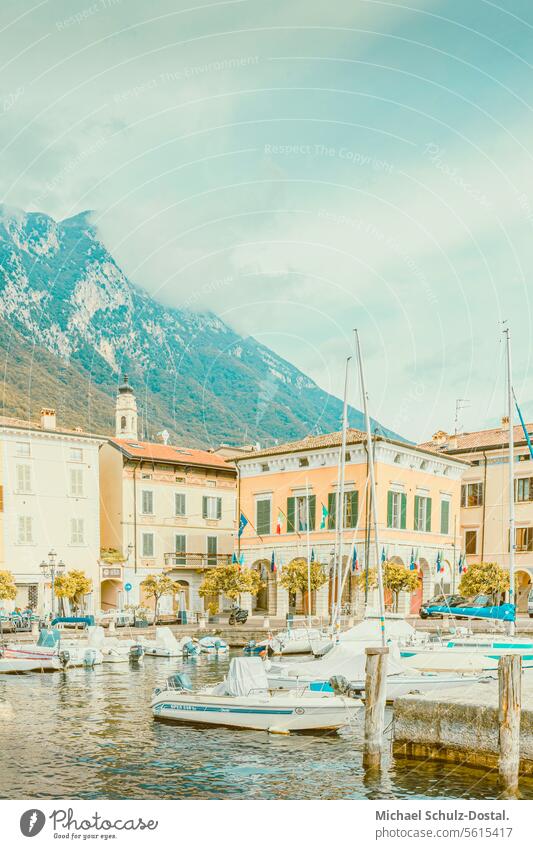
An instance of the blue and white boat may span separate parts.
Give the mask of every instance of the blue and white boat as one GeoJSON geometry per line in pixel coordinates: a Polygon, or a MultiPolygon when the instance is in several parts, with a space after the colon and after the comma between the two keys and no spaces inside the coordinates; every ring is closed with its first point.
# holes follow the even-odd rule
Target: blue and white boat
{"type": "Polygon", "coordinates": [[[217,655],[226,653],[230,650],[227,642],[217,636],[204,636],[198,640],[198,645],[201,652],[204,653],[217,655]]]}

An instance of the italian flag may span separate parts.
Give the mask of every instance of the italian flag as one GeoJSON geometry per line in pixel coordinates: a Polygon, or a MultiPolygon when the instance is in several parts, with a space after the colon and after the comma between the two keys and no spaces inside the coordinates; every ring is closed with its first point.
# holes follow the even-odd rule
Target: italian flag
{"type": "Polygon", "coordinates": [[[276,534],[281,534],[281,530],[283,518],[283,513],[280,511],[278,511],[278,514],[276,528],[276,534]]]}

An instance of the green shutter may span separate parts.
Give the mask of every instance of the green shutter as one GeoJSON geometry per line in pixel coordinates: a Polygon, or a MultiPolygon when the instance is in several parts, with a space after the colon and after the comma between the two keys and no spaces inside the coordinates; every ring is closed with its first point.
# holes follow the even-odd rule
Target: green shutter
{"type": "Polygon", "coordinates": [[[217,498],[217,519],[221,519],[222,515],[222,500],[219,496],[219,498],[217,498]]]}
{"type": "Polygon", "coordinates": [[[256,529],[259,536],[271,534],[271,503],[270,499],[262,499],[257,501],[256,510],[256,529]]]}
{"type": "Polygon", "coordinates": [[[431,531],[431,516],[432,504],[432,500],[431,498],[427,498],[426,519],[426,525],[425,529],[427,533],[431,531]]]}
{"type": "Polygon", "coordinates": [[[287,533],[294,533],[295,529],[294,525],[295,515],[295,497],[289,497],[287,500],[287,533]]]}
{"type": "Polygon", "coordinates": [[[316,516],[316,495],[309,495],[309,527],[311,531],[315,530],[316,516]]]}
{"type": "Polygon", "coordinates": [[[405,493],[401,493],[401,520],[400,525],[401,529],[406,529],[406,517],[407,501],[407,497],[405,493]]]}
{"type": "Polygon", "coordinates": [[[336,525],[336,493],[328,493],[328,522],[327,526],[329,530],[335,529],[336,525]]]}
{"type": "Polygon", "coordinates": [[[352,491],[345,494],[345,528],[354,528],[357,526],[358,508],[358,491],[352,491]]]}
{"type": "Polygon", "coordinates": [[[419,525],[419,505],[420,497],[417,495],[415,495],[414,502],[414,530],[420,530],[419,525]]]}
{"type": "Polygon", "coordinates": [[[207,518],[207,497],[203,495],[202,502],[202,514],[203,518],[207,518]]]}
{"type": "Polygon", "coordinates": [[[393,492],[388,490],[387,501],[387,527],[390,528],[392,527],[393,509],[393,492]]]}
{"type": "Polygon", "coordinates": [[[441,500],[441,526],[440,530],[441,534],[449,534],[449,512],[450,502],[447,500],[441,500]]]}

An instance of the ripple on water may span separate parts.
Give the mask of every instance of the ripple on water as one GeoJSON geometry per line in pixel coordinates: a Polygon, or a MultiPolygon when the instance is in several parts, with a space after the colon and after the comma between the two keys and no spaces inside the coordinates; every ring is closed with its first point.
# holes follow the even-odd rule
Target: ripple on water
{"type": "MultiPolygon", "coordinates": [[[[499,791],[495,774],[442,764],[385,758],[385,767],[377,778],[366,776],[362,767],[360,735],[351,728],[337,734],[274,736],[259,732],[155,723],[150,712],[151,690],[174,670],[186,668],[196,686],[219,681],[228,667],[228,658],[212,659],[202,657],[187,662],[148,658],[142,666],[100,666],[93,670],[75,669],[52,675],[0,676],[0,748],[4,755],[0,781],[1,798],[115,798],[162,799],[201,798],[299,799],[398,798],[498,798],[499,791]]],[[[523,781],[521,787],[523,797],[533,798],[533,781],[523,781]]]]}

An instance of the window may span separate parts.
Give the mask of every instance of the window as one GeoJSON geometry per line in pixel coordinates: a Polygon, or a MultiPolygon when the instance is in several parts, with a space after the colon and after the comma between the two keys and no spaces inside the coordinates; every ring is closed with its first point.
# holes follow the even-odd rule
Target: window
{"type": "Polygon", "coordinates": [[[72,518],[70,522],[71,530],[71,545],[82,545],[84,542],[84,520],[81,518],[72,518]]]}
{"type": "Polygon", "coordinates": [[[70,448],[69,456],[71,461],[79,462],[83,462],[83,449],[76,447],[70,448]]]}
{"type": "Polygon", "coordinates": [[[520,502],[528,502],[533,500],[533,478],[528,477],[526,478],[520,478],[515,481],[515,501],[520,502]]]}
{"type": "Polygon", "coordinates": [[[429,532],[431,531],[431,512],[432,502],[431,498],[423,496],[415,495],[414,522],[414,530],[429,532]]]}
{"type": "Polygon", "coordinates": [[[465,551],[466,555],[475,555],[477,552],[477,530],[470,530],[465,532],[465,551]]]}
{"type": "Polygon", "coordinates": [[[258,498],[256,501],[256,530],[258,535],[261,536],[269,535],[271,532],[271,498],[258,498]]]}
{"type": "Polygon", "coordinates": [[[125,431],[127,426],[126,416],[121,416],[120,423],[120,425],[121,431],[125,431]]]}
{"type": "Polygon", "coordinates": [[[30,442],[16,442],[16,452],[17,456],[22,457],[30,457],[30,442]]]}
{"type": "MultiPolygon", "coordinates": [[[[345,492],[344,528],[354,528],[357,526],[358,512],[358,491],[345,492]]],[[[336,528],[337,492],[328,493],[328,506],[327,504],[328,516],[327,526],[330,531],[336,528]]]]}
{"type": "Polygon", "coordinates": [[[308,467],[309,465],[309,459],[306,457],[302,457],[300,458],[299,459],[299,467],[308,467]]]}
{"type": "Polygon", "coordinates": [[[483,503],[483,483],[479,482],[475,483],[463,484],[461,490],[461,507],[472,507],[481,506],[483,503]]]}
{"type": "Polygon", "coordinates": [[[181,476],[176,476],[175,479],[176,482],[181,483],[185,483],[186,480],[185,477],[181,476]]]}
{"type": "Polygon", "coordinates": [[[70,468],[70,495],[74,497],[83,497],[83,468],[70,468]]]}
{"type": "Polygon", "coordinates": [[[175,535],[175,560],[176,564],[186,565],[186,535],[175,535]]]}
{"type": "Polygon", "coordinates": [[[17,492],[26,493],[31,492],[31,467],[28,465],[17,464],[16,469],[16,486],[17,492]]]}
{"type": "Polygon", "coordinates": [[[515,528],[515,550],[519,552],[529,552],[533,551],[533,527],[521,527],[515,528]]]}
{"type": "Polygon", "coordinates": [[[217,536],[207,536],[207,561],[208,565],[217,565],[217,536]]]}
{"type": "Polygon", "coordinates": [[[388,492],[387,515],[387,527],[398,529],[406,529],[406,507],[407,497],[405,493],[392,490],[388,492]]]}
{"type": "Polygon", "coordinates": [[[216,520],[221,519],[222,513],[222,500],[220,497],[208,496],[204,496],[202,502],[202,515],[204,519],[216,520]]]}
{"type": "Polygon", "coordinates": [[[208,479],[206,482],[206,486],[211,487],[216,487],[217,483],[217,481],[212,479],[208,479]]]}
{"type": "Polygon", "coordinates": [[[144,480],[151,480],[152,478],[152,474],[147,472],[142,472],[141,475],[141,479],[144,480]]]}
{"type": "Polygon", "coordinates": [[[154,533],[142,533],[142,557],[149,558],[154,557],[154,533]]]}
{"type": "Polygon", "coordinates": [[[449,499],[443,498],[441,501],[440,529],[440,534],[449,534],[450,507],[450,503],[449,499]]]}
{"type": "Polygon", "coordinates": [[[268,472],[269,470],[269,464],[267,463],[261,463],[261,465],[260,467],[262,472],[268,472]]]}
{"type": "Polygon", "coordinates": [[[184,493],[175,493],[175,516],[186,516],[186,497],[184,493]]]}
{"type": "Polygon", "coordinates": [[[142,490],[142,499],[141,508],[142,514],[147,515],[153,515],[154,511],[154,496],[153,491],[149,490],[142,490]]]}
{"type": "Polygon", "coordinates": [[[19,516],[17,524],[17,540],[19,544],[33,544],[33,528],[32,517],[28,516],[19,516]]]}
{"type": "Polygon", "coordinates": [[[299,532],[307,530],[307,520],[309,517],[309,530],[315,530],[316,495],[304,495],[287,498],[287,532],[295,532],[295,530],[299,532]]]}

